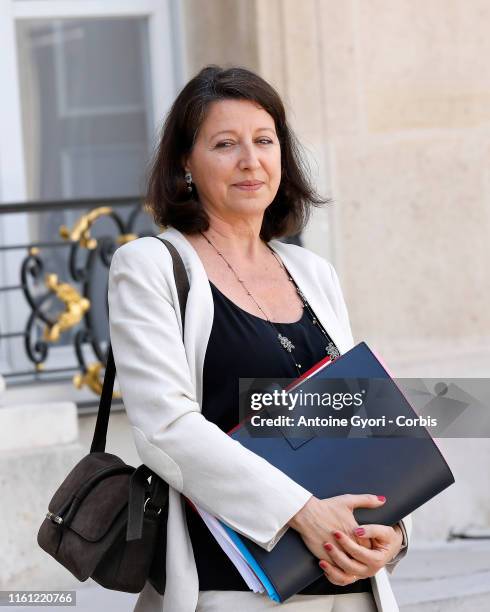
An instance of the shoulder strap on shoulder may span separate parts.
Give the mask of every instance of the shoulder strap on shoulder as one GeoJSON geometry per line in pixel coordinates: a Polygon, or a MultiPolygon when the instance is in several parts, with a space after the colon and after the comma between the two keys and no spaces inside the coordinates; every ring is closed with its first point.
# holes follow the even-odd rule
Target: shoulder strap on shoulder
{"type": "MultiPolygon", "coordinates": [[[[116,371],[111,343],[109,344],[107,360],[102,390],[99,405],[97,420],[91,447],[90,452],[105,452],[107,432],[111,406],[116,371]]],[[[189,282],[185,266],[180,255],[174,245],[165,239],[154,236],[167,247],[171,255],[173,263],[173,269],[178,295],[181,314],[182,328],[184,331],[185,317],[185,313],[189,288],[189,282]]]]}
{"type": "Polygon", "coordinates": [[[189,292],[189,282],[185,266],[182,259],[175,246],[170,242],[162,238],[154,236],[159,240],[167,247],[172,257],[173,265],[173,269],[179,301],[180,309],[181,313],[182,327],[184,330],[185,322],[185,315],[188,292],[189,292]]]}

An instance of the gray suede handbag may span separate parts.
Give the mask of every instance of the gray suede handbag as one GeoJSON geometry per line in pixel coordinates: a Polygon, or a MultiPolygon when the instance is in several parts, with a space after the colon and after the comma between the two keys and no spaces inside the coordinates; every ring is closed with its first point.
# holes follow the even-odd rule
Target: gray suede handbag
{"type": "MultiPolygon", "coordinates": [[[[165,565],[166,533],[168,510],[168,484],[145,465],[134,468],[115,455],[105,452],[106,440],[116,369],[111,345],[110,345],[96,424],[90,453],[81,459],[70,472],[50,501],[47,514],[38,532],[37,540],[40,547],[65,567],[81,582],[91,578],[105,588],[134,593],[140,592],[148,580],[159,593],[163,595],[166,581],[165,565]]],[[[185,267],[178,252],[170,242],[155,236],[168,248],[172,258],[183,326],[189,283],[185,267]]]]}

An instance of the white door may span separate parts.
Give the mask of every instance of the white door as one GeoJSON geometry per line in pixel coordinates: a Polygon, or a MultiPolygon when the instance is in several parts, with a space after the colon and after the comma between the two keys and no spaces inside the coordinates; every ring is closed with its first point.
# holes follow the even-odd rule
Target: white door
{"type": "MultiPolygon", "coordinates": [[[[0,81],[3,85],[0,105],[0,203],[126,196],[138,195],[144,191],[145,170],[162,120],[184,78],[179,3],[172,0],[3,0],[0,4],[0,39],[3,43],[0,58],[0,81]]],[[[78,212],[58,211],[43,216],[41,222],[27,215],[0,215],[0,243],[2,247],[52,238],[54,229],[63,224],[70,226],[78,216],[78,212]]],[[[0,331],[22,329],[30,312],[16,291],[1,291],[0,296],[0,331]]],[[[0,341],[0,365],[2,371],[29,369],[29,363],[20,344],[0,341]]],[[[12,286],[19,283],[19,262],[27,255],[25,250],[3,252],[0,286],[12,286]]],[[[75,362],[72,348],[63,352],[63,344],[69,341],[68,335],[57,350],[51,350],[49,367],[75,362]]]]}

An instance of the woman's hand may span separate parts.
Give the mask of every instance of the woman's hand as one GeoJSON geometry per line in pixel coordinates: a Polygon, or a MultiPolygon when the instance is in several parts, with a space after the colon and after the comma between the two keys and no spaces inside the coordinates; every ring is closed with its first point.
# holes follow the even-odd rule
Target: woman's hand
{"type": "MultiPolygon", "coordinates": [[[[352,534],[353,543],[356,537],[354,530],[359,527],[354,517],[353,512],[356,507],[375,508],[382,506],[385,501],[385,497],[367,494],[359,495],[348,494],[320,500],[312,496],[302,509],[289,521],[289,525],[299,532],[305,544],[315,557],[321,560],[329,560],[329,556],[323,545],[327,544],[334,545],[336,541],[333,534],[338,531],[347,534],[352,534]]],[[[364,547],[360,544],[356,544],[360,548],[364,547]]]]}
{"type": "Polygon", "coordinates": [[[372,576],[394,558],[398,553],[402,545],[403,537],[399,526],[391,527],[374,524],[360,527],[355,529],[352,535],[357,536],[361,543],[356,543],[348,533],[340,530],[334,532],[335,544],[325,541],[324,546],[330,561],[321,560],[319,564],[328,580],[334,584],[344,586],[352,583],[359,579],[372,576]],[[372,548],[366,548],[363,544],[367,538],[372,548]]]}

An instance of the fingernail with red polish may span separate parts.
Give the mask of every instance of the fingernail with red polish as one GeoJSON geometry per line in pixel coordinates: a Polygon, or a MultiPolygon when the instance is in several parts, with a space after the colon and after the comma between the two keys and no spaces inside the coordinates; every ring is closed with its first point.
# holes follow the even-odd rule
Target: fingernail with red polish
{"type": "Polygon", "coordinates": [[[319,566],[320,566],[322,570],[327,570],[328,568],[328,564],[324,561],[323,560],[319,562],[319,566]]]}
{"type": "Polygon", "coordinates": [[[386,497],[381,495],[382,496],[377,496],[378,500],[382,502],[386,501],[386,497]]]}
{"type": "Polygon", "coordinates": [[[365,529],[361,527],[356,529],[354,533],[359,536],[361,536],[365,534],[365,529]]]}
{"type": "Polygon", "coordinates": [[[334,537],[337,539],[341,539],[341,537],[342,537],[340,532],[336,531],[338,532],[334,532],[334,537]]]}
{"type": "Polygon", "coordinates": [[[333,547],[330,543],[326,543],[324,546],[325,549],[329,551],[330,551],[334,548],[333,547]]]}

